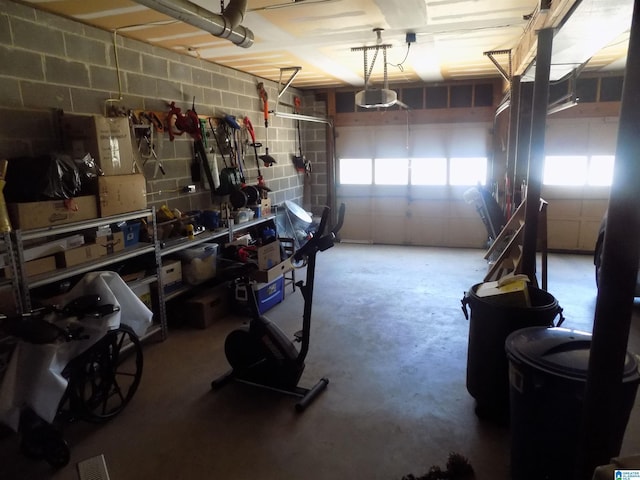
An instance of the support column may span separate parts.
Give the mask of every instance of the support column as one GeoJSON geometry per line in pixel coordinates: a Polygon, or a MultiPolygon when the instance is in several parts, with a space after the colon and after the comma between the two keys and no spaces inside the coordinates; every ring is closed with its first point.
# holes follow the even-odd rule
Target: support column
{"type": "Polygon", "coordinates": [[[579,466],[576,478],[583,479],[590,478],[596,466],[609,463],[611,458],[619,454],[623,434],[619,420],[623,407],[622,378],[630,327],[640,252],[640,189],[637,182],[640,174],[640,89],[640,0],[635,0],[629,42],[619,122],[613,183],[611,189],[599,287],[596,305],[585,396],[583,441],[578,458],[579,466]]]}
{"type": "Polygon", "coordinates": [[[532,284],[536,284],[535,274],[536,266],[536,252],[538,233],[538,217],[544,160],[545,133],[549,91],[549,82],[553,37],[554,30],[550,28],[543,28],[538,33],[538,37],[531,131],[531,150],[529,161],[526,202],[522,260],[522,272],[528,276],[532,284]]]}
{"type": "Polygon", "coordinates": [[[531,137],[531,117],[533,97],[533,82],[520,82],[519,106],[517,148],[515,163],[514,182],[514,206],[517,208],[524,199],[521,189],[521,182],[526,179],[530,155],[531,137]]]}
{"type": "Polygon", "coordinates": [[[518,144],[520,109],[520,97],[521,91],[520,86],[521,76],[514,76],[510,82],[510,100],[509,119],[508,142],[506,172],[506,179],[508,179],[508,188],[505,192],[506,202],[506,214],[508,220],[517,207],[514,203],[516,183],[516,172],[518,144]]]}

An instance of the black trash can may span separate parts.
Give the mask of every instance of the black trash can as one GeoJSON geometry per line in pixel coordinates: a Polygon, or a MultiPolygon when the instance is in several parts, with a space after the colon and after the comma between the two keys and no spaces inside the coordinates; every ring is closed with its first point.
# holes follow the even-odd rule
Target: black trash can
{"type": "MultiPolygon", "coordinates": [[[[506,340],[505,347],[509,362],[511,410],[511,480],[557,480],[571,478],[575,469],[578,444],[580,440],[583,404],[591,341],[591,334],[562,328],[531,327],[514,332],[506,340]]],[[[629,416],[634,404],[640,376],[634,356],[627,354],[624,369],[621,397],[622,407],[615,418],[611,419],[614,436],[620,449],[629,416]]]]}
{"type": "Polygon", "coordinates": [[[509,394],[508,363],[505,351],[505,339],[513,332],[522,328],[538,326],[554,326],[554,319],[559,316],[557,327],[563,322],[562,310],[557,301],[550,293],[533,286],[527,286],[531,307],[508,306],[500,303],[493,297],[480,297],[475,293],[481,284],[476,284],[466,293],[461,301],[464,314],[469,321],[469,330],[466,384],[468,392],[476,401],[476,414],[480,417],[505,423],[509,421],[509,394]],[[467,310],[467,304],[470,308],[470,316],[467,310]]]}

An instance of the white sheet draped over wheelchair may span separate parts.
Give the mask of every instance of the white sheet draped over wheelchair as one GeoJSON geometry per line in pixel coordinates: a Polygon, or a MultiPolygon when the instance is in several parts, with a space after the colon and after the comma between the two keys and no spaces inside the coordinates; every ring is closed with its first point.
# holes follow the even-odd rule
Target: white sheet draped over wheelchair
{"type": "MultiPolygon", "coordinates": [[[[151,324],[153,314],[131,290],[118,274],[113,272],[104,271],[88,273],[66,294],[60,304],[64,305],[72,300],[85,295],[100,295],[100,305],[111,304],[120,307],[119,311],[101,318],[85,318],[79,319],[84,329],[82,333],[90,338],[68,341],[60,340],[55,343],[40,345],[19,341],[12,355],[0,387],[0,421],[17,431],[19,426],[20,412],[24,406],[28,406],[45,421],[50,422],[54,420],[60,403],[68,384],[62,373],[67,364],[98,341],[110,330],[118,328],[121,323],[129,325],[139,337],[143,335],[151,324]]],[[[56,323],[63,326],[68,319],[59,319],[56,323]]]]}

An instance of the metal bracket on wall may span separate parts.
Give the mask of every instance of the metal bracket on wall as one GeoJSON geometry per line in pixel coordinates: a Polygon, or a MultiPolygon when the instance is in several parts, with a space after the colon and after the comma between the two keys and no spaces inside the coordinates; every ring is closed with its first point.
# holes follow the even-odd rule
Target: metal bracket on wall
{"type": "Polygon", "coordinates": [[[502,76],[510,85],[512,76],[512,57],[510,48],[505,50],[495,50],[484,52],[484,55],[486,55],[496,67],[502,76]],[[508,71],[501,65],[498,62],[494,57],[494,55],[502,55],[504,54],[508,54],[508,71]]]}
{"type": "MultiPolygon", "coordinates": [[[[274,116],[278,116],[284,118],[293,119],[303,121],[319,123],[324,123],[330,126],[333,126],[332,121],[328,118],[309,116],[296,113],[289,113],[279,112],[278,109],[280,97],[284,94],[302,68],[298,66],[288,67],[280,68],[280,76],[278,84],[279,88],[282,87],[279,91],[275,109],[273,112],[274,116]],[[283,86],[282,79],[284,72],[292,72],[289,78],[283,86]]],[[[292,104],[288,106],[293,108],[292,104]]]]}

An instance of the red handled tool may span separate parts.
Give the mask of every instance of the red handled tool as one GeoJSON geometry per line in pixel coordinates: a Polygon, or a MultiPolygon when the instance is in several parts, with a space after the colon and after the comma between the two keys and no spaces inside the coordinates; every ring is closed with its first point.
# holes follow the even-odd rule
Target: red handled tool
{"type": "Polygon", "coordinates": [[[259,82],[257,86],[260,96],[263,102],[263,110],[265,130],[265,155],[260,156],[260,158],[264,163],[267,168],[277,161],[269,154],[268,137],[269,116],[268,101],[268,96],[266,91],[262,82],[259,82]]]}

